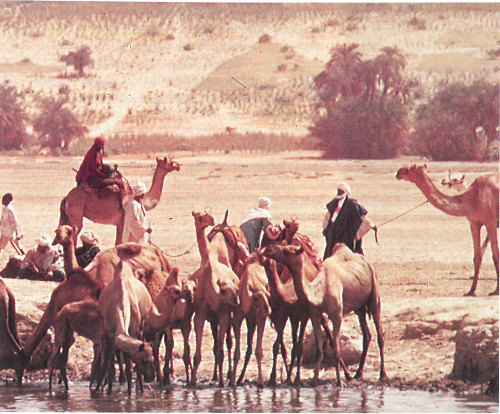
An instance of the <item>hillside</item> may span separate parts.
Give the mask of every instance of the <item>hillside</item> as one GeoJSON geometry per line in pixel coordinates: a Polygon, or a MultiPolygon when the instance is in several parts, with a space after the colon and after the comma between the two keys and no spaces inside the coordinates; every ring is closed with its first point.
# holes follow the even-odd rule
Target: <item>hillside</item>
{"type": "MultiPolygon", "coordinates": [[[[38,94],[56,96],[61,86],[69,86],[70,104],[93,135],[127,133],[142,134],[165,133],[190,136],[224,131],[228,126],[240,132],[257,131],[305,135],[313,117],[317,99],[313,86],[313,77],[323,69],[332,47],[339,43],[358,43],[364,57],[373,57],[385,46],[399,46],[407,60],[406,75],[419,81],[426,92],[430,93],[442,82],[462,81],[468,83],[480,78],[498,80],[497,62],[490,57],[491,51],[499,49],[498,4],[243,4],[56,2],[0,2],[0,34],[3,40],[0,52],[0,81],[8,81],[34,100],[38,94]],[[63,55],[76,50],[84,44],[91,48],[94,65],[85,69],[85,78],[75,78],[59,59],[63,55]],[[271,42],[259,43],[259,39],[267,33],[271,42]]],[[[37,110],[36,105],[29,105],[31,113],[37,110]]]]}

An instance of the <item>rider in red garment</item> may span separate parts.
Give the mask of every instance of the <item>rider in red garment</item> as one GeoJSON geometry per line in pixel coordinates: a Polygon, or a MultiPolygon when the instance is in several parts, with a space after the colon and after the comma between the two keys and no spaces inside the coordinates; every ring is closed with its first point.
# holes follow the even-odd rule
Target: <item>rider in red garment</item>
{"type": "Polygon", "coordinates": [[[103,153],[105,141],[102,137],[97,137],[92,146],[87,152],[81,165],[77,173],[76,178],[77,184],[79,185],[83,182],[88,182],[92,185],[95,185],[104,178],[105,174],[102,170],[103,162],[103,153]]]}

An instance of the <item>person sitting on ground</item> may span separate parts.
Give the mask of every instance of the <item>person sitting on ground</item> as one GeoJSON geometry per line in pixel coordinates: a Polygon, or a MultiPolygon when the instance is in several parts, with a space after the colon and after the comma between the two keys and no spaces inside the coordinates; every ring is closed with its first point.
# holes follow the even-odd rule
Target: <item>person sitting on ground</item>
{"type": "Polygon", "coordinates": [[[86,231],[81,233],[80,238],[82,242],[82,246],[76,248],[75,253],[78,264],[80,267],[84,268],[90,264],[94,258],[100,251],[100,249],[98,245],[99,241],[98,237],[94,233],[90,231],[86,231]]]}
{"type": "Polygon", "coordinates": [[[149,243],[150,235],[152,231],[150,224],[146,217],[146,211],[142,203],[144,199],[147,189],[145,184],[141,182],[137,182],[132,188],[134,199],[128,203],[125,209],[125,214],[122,241],[123,243],[130,242],[140,243],[146,245],[149,243]]]}
{"type": "Polygon", "coordinates": [[[37,240],[37,246],[27,252],[20,266],[20,269],[18,275],[19,278],[35,280],[60,281],[65,280],[65,274],[63,268],[63,256],[61,246],[51,246],[51,242],[50,237],[46,234],[41,234],[37,240]]]}
{"type": "Polygon", "coordinates": [[[6,193],[2,198],[3,209],[2,214],[0,221],[0,252],[5,249],[10,240],[17,245],[19,249],[18,242],[23,236],[15,211],[11,203],[13,199],[13,195],[10,193],[6,193]]]}
{"type": "Polygon", "coordinates": [[[367,210],[354,199],[350,198],[351,194],[351,187],[346,183],[340,183],[337,188],[337,196],[326,205],[327,211],[323,223],[323,234],[326,239],[326,246],[323,259],[324,260],[331,256],[333,247],[338,243],[343,243],[353,251],[353,252],[363,254],[362,245],[362,239],[356,240],[356,234],[363,220],[363,216],[367,216],[367,210]]]}
{"type": "Polygon", "coordinates": [[[260,197],[258,200],[258,207],[251,210],[241,222],[240,227],[246,237],[251,254],[260,247],[262,232],[270,225],[272,225],[271,220],[271,215],[268,210],[271,204],[271,199],[264,197],[260,197]]]}

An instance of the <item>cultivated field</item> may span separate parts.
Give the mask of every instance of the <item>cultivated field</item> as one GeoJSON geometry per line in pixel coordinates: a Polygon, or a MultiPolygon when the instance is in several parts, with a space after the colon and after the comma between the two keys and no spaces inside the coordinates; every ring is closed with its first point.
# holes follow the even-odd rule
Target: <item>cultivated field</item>
{"type": "Polygon", "coordinates": [[[381,48],[398,46],[407,60],[406,78],[420,82],[423,96],[431,95],[442,82],[472,82],[478,79],[498,80],[497,61],[494,56],[499,47],[498,4],[223,4],[59,2],[1,2],[0,7],[0,35],[3,41],[0,53],[0,81],[7,80],[18,87],[28,98],[28,111],[33,115],[38,109],[34,103],[39,95],[56,97],[61,86],[69,88],[70,108],[81,118],[92,134],[111,135],[121,133],[139,135],[162,133],[186,136],[207,135],[235,127],[236,132],[257,131],[303,136],[313,121],[317,99],[312,78],[323,70],[334,45],[357,43],[364,58],[371,58],[379,54],[381,48]],[[66,68],[58,58],[83,46],[89,45],[95,64],[85,69],[86,78],[73,78],[71,67],[66,68]],[[270,36],[270,43],[258,43],[262,35],[270,36]]]}
{"type": "MultiPolygon", "coordinates": [[[[380,226],[378,246],[370,233],[364,243],[366,257],[374,266],[381,281],[383,326],[386,333],[386,357],[387,373],[394,385],[416,384],[429,388],[435,385],[447,387],[451,386],[446,377],[452,370],[455,346],[454,337],[459,324],[498,324],[498,297],[487,296],[495,287],[496,280],[490,252],[485,255],[476,298],[462,298],[471,285],[472,265],[472,243],[467,220],[448,216],[427,204],[388,224],[382,224],[421,203],[425,198],[413,184],[396,181],[395,175],[397,168],[417,161],[408,159],[385,161],[323,161],[316,152],[260,155],[177,154],[176,158],[181,164],[181,171],[172,173],[166,177],[163,196],[158,206],[147,215],[154,222],[153,241],[172,256],[181,254],[189,249],[189,253],[171,259],[185,277],[194,271],[200,261],[191,212],[210,208],[217,222],[222,220],[225,210],[229,208],[229,222],[237,225],[248,209],[255,206],[258,196],[269,196],[273,201],[271,209],[274,223],[295,215],[300,223],[300,232],[309,236],[321,251],[325,248],[320,229],[326,203],[331,199],[339,181],[349,181],[355,197],[369,210],[369,216],[380,226]],[[408,327],[418,322],[443,323],[437,331],[413,338],[405,334],[408,327]]],[[[0,157],[0,192],[13,192],[15,206],[25,234],[24,245],[30,248],[41,231],[52,235],[58,223],[59,202],[74,184],[74,172],[70,169],[78,167],[80,158],[0,157]]],[[[19,314],[38,319],[55,283],[5,279],[16,295],[19,314]]],[[[429,174],[435,183],[447,176],[449,170],[466,174],[468,185],[479,175],[498,171],[495,163],[428,163],[429,174]]],[[[140,179],[150,184],[155,162],[153,157],[138,156],[108,159],[119,164],[121,170],[130,181],[140,179]]],[[[73,378],[85,377],[89,371],[92,354],[89,341],[79,338],[70,355],[70,373],[73,378]]],[[[210,329],[206,327],[201,371],[204,378],[210,378],[213,358],[210,329]]],[[[374,381],[378,378],[378,352],[374,334],[365,371],[367,380],[374,381]]],[[[86,222],[84,227],[97,233],[102,241],[102,248],[111,247],[114,241],[113,228],[86,222]]],[[[264,357],[266,378],[270,371],[272,345],[275,331],[268,324],[265,333],[264,357]]],[[[179,380],[183,380],[183,366],[180,358],[182,339],[177,335],[175,367],[179,380]]],[[[256,363],[252,358],[247,377],[256,380],[256,363]]],[[[357,319],[351,315],[342,327],[357,327],[357,319]]],[[[10,246],[0,260],[2,267],[13,250],[10,246]]],[[[302,376],[306,380],[312,377],[312,370],[306,369],[302,376]]],[[[324,378],[334,378],[333,369],[325,373],[324,378]]]]}

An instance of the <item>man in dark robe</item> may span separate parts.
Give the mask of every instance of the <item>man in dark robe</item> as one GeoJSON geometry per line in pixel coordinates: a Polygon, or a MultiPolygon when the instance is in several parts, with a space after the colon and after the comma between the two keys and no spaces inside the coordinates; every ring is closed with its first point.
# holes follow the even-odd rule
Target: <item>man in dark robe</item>
{"type": "Polygon", "coordinates": [[[242,221],[240,227],[246,237],[249,247],[250,253],[252,253],[260,247],[261,238],[262,234],[267,227],[272,224],[271,221],[271,215],[268,210],[271,204],[271,199],[264,197],[260,197],[258,200],[258,207],[252,209],[242,221]]]}
{"type": "Polygon", "coordinates": [[[76,248],[75,253],[78,265],[83,268],[90,264],[94,258],[100,251],[98,244],[99,240],[91,231],[87,231],[81,233],[80,238],[82,242],[82,246],[76,248]]]}
{"type": "Polygon", "coordinates": [[[323,234],[326,239],[326,246],[323,259],[324,260],[331,256],[333,247],[338,243],[343,243],[350,248],[353,252],[363,254],[361,244],[362,240],[355,240],[357,232],[362,222],[362,217],[367,214],[367,210],[354,199],[350,198],[351,193],[350,186],[346,183],[341,183],[337,189],[337,196],[326,205],[327,211],[323,225],[323,234]]]}

